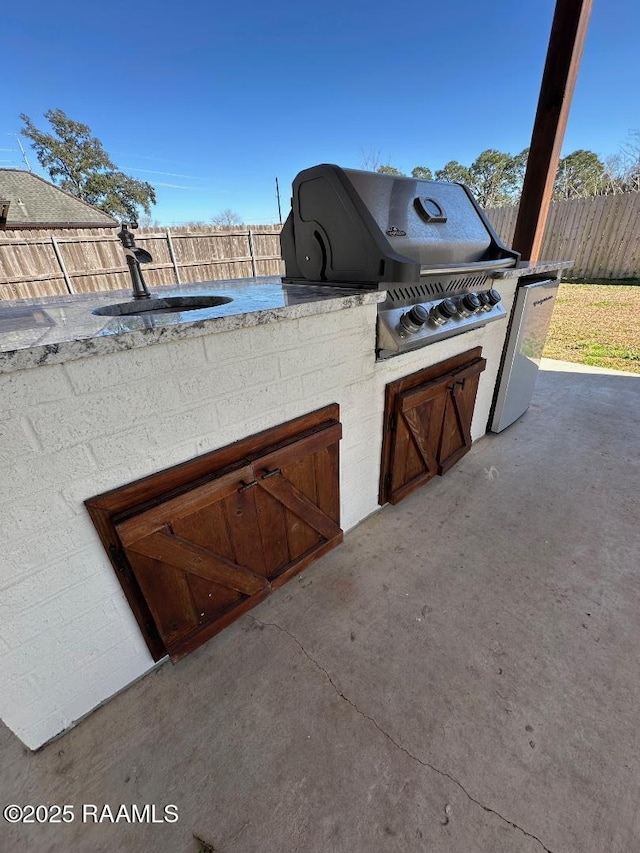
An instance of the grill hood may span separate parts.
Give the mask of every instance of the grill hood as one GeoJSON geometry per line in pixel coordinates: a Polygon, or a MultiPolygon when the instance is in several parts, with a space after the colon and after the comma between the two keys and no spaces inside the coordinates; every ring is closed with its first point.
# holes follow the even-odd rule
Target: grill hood
{"type": "Polygon", "coordinates": [[[468,273],[494,270],[516,265],[520,254],[504,246],[467,188],[461,184],[428,181],[342,168],[324,163],[303,171],[293,181],[292,209],[282,229],[281,246],[288,281],[324,281],[339,284],[381,286],[385,283],[412,283],[435,273],[468,273]]]}

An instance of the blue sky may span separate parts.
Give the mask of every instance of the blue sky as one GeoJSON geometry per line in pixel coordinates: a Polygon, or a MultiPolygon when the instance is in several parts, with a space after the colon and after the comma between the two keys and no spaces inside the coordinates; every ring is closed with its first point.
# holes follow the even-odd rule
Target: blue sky
{"type": "MultiPolygon", "coordinates": [[[[51,108],[62,108],[71,118],[88,124],[121,169],[156,186],[158,201],[152,216],[164,224],[209,219],[225,208],[236,210],[247,223],[278,221],[274,179],[279,177],[284,217],[288,211],[291,181],[299,170],[324,161],[359,168],[365,151],[408,172],[415,164],[438,168],[453,158],[467,165],[486,147],[516,153],[529,144],[554,6],[553,0],[515,0],[383,3],[379,0],[305,3],[288,1],[207,3],[196,0],[172,4],[146,0],[131,5],[35,1],[27,4],[4,4],[1,41],[5,79],[0,127],[0,166],[23,166],[15,134],[21,129],[19,113],[26,113],[41,129],[49,129],[42,113],[51,108]]],[[[589,148],[603,157],[617,152],[640,123],[639,3],[635,0],[596,0],[562,153],[589,148]]],[[[36,159],[24,140],[34,171],[39,171],[36,159]]]]}

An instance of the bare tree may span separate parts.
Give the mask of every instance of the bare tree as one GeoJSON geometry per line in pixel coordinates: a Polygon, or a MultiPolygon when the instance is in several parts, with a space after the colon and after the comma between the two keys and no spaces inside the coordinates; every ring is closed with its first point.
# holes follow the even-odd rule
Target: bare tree
{"type": "Polygon", "coordinates": [[[151,214],[144,213],[138,217],[138,227],[142,229],[157,229],[162,227],[162,222],[157,219],[152,217],[151,214]]]}
{"type": "Polygon", "coordinates": [[[620,194],[626,192],[626,176],[627,168],[622,156],[620,153],[611,155],[604,160],[603,186],[603,194],[608,195],[620,194]]]}
{"type": "Polygon", "coordinates": [[[211,219],[212,224],[222,226],[239,225],[243,223],[242,217],[232,209],[228,208],[221,211],[211,219]]]}
{"type": "Polygon", "coordinates": [[[621,155],[623,164],[624,172],[625,191],[640,192],[640,130],[630,130],[628,141],[623,145],[621,155]]]}
{"type": "Polygon", "coordinates": [[[368,171],[377,172],[381,165],[381,152],[370,149],[364,149],[360,149],[361,159],[359,164],[361,169],[368,171]]]}
{"type": "Polygon", "coordinates": [[[380,150],[366,149],[361,149],[361,155],[360,168],[364,170],[384,174],[403,176],[405,174],[390,164],[389,160],[383,164],[380,150]]]}

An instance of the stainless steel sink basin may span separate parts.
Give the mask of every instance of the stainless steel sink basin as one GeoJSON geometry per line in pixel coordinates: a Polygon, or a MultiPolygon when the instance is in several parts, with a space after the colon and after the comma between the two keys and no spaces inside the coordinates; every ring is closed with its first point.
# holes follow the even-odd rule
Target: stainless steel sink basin
{"type": "Polygon", "coordinates": [[[148,299],[133,300],[128,302],[107,305],[93,310],[94,315],[119,317],[152,313],[178,313],[214,307],[226,304],[233,301],[232,297],[224,296],[187,296],[155,297],[148,299]]]}

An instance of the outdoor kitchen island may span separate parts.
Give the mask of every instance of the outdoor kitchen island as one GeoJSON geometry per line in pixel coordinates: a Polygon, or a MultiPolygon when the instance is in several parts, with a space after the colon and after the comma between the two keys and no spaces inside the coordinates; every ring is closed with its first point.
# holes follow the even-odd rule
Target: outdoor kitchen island
{"type": "MultiPolygon", "coordinates": [[[[470,430],[474,441],[485,433],[508,322],[494,322],[383,361],[376,361],[376,312],[385,292],[287,285],[274,278],[209,283],[162,290],[163,295],[224,295],[233,300],[212,310],[133,317],[93,316],[93,309],[126,299],[120,292],[0,304],[0,362],[2,510],[2,612],[0,651],[3,661],[2,718],[29,748],[36,749],[154,667],[155,663],[85,506],[86,500],[336,403],[343,434],[340,444],[340,525],[345,532],[379,508],[379,482],[386,384],[480,347],[487,367],[481,372],[470,430]]],[[[519,276],[559,271],[566,263],[543,263],[504,271],[499,285],[502,304],[509,316],[519,276]]]]}

